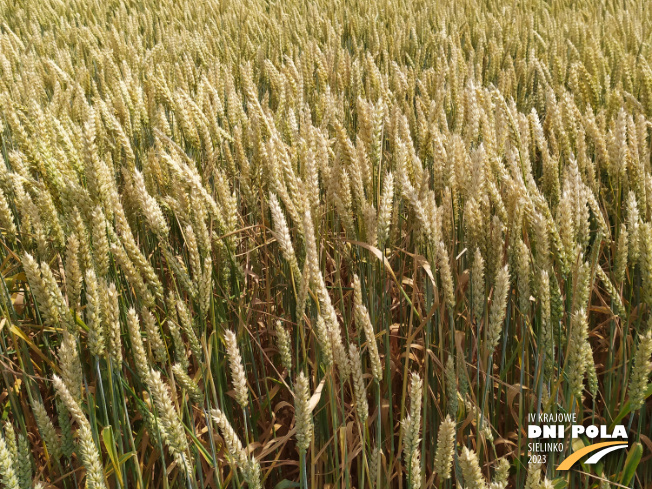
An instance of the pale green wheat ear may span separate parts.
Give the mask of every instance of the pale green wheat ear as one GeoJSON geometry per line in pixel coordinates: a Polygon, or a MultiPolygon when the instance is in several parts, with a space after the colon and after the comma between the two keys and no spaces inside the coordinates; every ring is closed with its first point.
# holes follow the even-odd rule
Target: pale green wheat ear
{"type": "Polygon", "coordinates": [[[367,348],[374,378],[379,382],[382,381],[383,371],[374,329],[367,309],[362,302],[362,296],[360,280],[357,275],[354,278],[354,314],[357,325],[363,329],[367,342],[367,348]]]}
{"type": "Polygon", "coordinates": [[[60,440],[52,421],[42,403],[36,400],[34,400],[31,405],[34,416],[40,435],[44,442],[49,454],[55,461],[60,457],[60,440]]]}
{"type": "Polygon", "coordinates": [[[82,461],[86,470],[87,486],[90,489],[106,489],[103,467],[101,460],[101,455],[94,441],[90,424],[77,402],[71,394],[66,385],[56,374],[53,378],[54,387],[57,393],[78,424],[79,448],[82,461]]]}
{"type": "Polygon", "coordinates": [[[455,420],[458,410],[458,399],[460,395],[458,390],[457,377],[455,366],[454,354],[449,354],[446,362],[445,371],[446,390],[448,411],[448,415],[453,417],[455,420]]]}
{"type": "MultiPolygon", "coordinates": [[[[20,434],[18,438],[18,443],[19,443],[17,456],[18,468],[18,475],[21,488],[25,488],[29,487],[33,479],[33,470],[32,466],[33,462],[33,453],[26,437],[20,434]]],[[[72,454],[72,450],[66,454],[69,458],[72,454]]],[[[64,452],[67,451],[64,444],[64,452]]]]}
{"type": "Polygon", "coordinates": [[[178,364],[174,364],[172,368],[176,379],[181,385],[188,393],[190,397],[195,403],[200,404],[203,402],[204,395],[195,381],[184,371],[182,366],[178,364]]]}
{"type": "Polygon", "coordinates": [[[504,457],[499,459],[499,463],[495,470],[494,476],[491,485],[492,489],[505,489],[508,485],[509,474],[510,468],[510,464],[508,460],[504,457]]]}
{"type": "Polygon", "coordinates": [[[281,321],[276,321],[276,340],[280,354],[282,366],[286,368],[288,372],[292,372],[292,349],[290,335],[287,330],[283,326],[281,321]]]}
{"type": "Polygon", "coordinates": [[[349,346],[349,358],[354,388],[354,392],[356,403],[355,409],[362,425],[364,426],[369,416],[369,408],[367,400],[367,393],[365,383],[363,377],[363,371],[359,352],[355,344],[351,343],[349,346]]]}
{"type": "Polygon", "coordinates": [[[489,319],[487,333],[487,343],[492,352],[498,345],[503,328],[503,322],[506,316],[507,298],[509,291],[509,271],[507,265],[499,270],[496,276],[496,280],[493,298],[489,314],[489,319]]]}
{"type": "Polygon", "coordinates": [[[477,455],[474,451],[464,447],[459,457],[459,461],[463,475],[465,487],[469,489],[483,489],[486,487],[486,483],[481,471],[477,455]]]}
{"type": "Polygon", "coordinates": [[[485,263],[479,248],[476,248],[473,259],[473,263],[471,275],[472,279],[472,299],[473,313],[476,321],[480,321],[484,314],[485,304],[485,284],[484,271],[485,263]]]}
{"type": "Polygon", "coordinates": [[[408,414],[401,422],[401,432],[403,440],[403,453],[407,472],[408,470],[410,485],[421,484],[421,464],[414,460],[420,460],[420,452],[419,447],[421,427],[422,396],[423,394],[423,382],[419,374],[412,372],[410,379],[409,395],[410,401],[410,406],[408,414]]]}
{"type": "Polygon", "coordinates": [[[59,349],[58,353],[61,370],[62,378],[68,388],[75,399],[79,402],[82,397],[82,380],[83,374],[77,347],[77,342],[75,336],[64,330],[63,340],[59,349]]]}
{"type": "Polygon", "coordinates": [[[14,239],[18,231],[17,230],[14,219],[14,216],[10,208],[6,197],[4,192],[0,187],[0,226],[6,230],[7,234],[10,239],[14,239]]]}
{"type": "Polygon", "coordinates": [[[646,399],[645,394],[649,384],[648,381],[652,368],[652,361],[650,357],[652,356],[652,330],[648,330],[646,334],[639,336],[639,343],[634,358],[631,377],[630,378],[629,387],[630,405],[632,411],[639,409],[644,405],[646,399]]]}
{"type": "Polygon", "coordinates": [[[104,326],[102,322],[102,316],[100,290],[95,272],[91,269],[86,271],[85,280],[85,295],[86,301],[85,316],[86,324],[89,330],[87,339],[88,343],[88,347],[92,355],[99,357],[104,355],[106,348],[104,326]]]}
{"type": "Polygon", "coordinates": [[[8,420],[3,424],[4,432],[4,439],[6,443],[7,448],[12,457],[17,458],[18,456],[18,442],[15,431],[12,424],[8,420]]]}
{"type": "Polygon", "coordinates": [[[297,443],[299,450],[305,452],[310,446],[313,435],[314,425],[310,405],[310,393],[309,380],[302,371],[297,377],[294,387],[295,405],[295,423],[297,443]]]}
{"type": "Polygon", "coordinates": [[[261,471],[259,462],[253,456],[249,457],[240,440],[223,412],[218,409],[212,409],[211,414],[214,421],[218,426],[223,437],[228,453],[237,466],[242,472],[245,480],[250,487],[258,489],[262,487],[261,480],[261,471]]]}
{"type": "Polygon", "coordinates": [[[141,311],[147,337],[147,344],[155,360],[159,363],[163,363],[167,358],[167,354],[156,317],[144,306],[141,311]]]}
{"type": "Polygon", "coordinates": [[[451,470],[455,448],[455,423],[448,415],[445,420],[440,424],[437,439],[437,448],[434,463],[434,468],[440,479],[445,480],[451,478],[451,470]]]}
{"type": "Polygon", "coordinates": [[[15,470],[16,464],[17,462],[15,454],[12,454],[9,448],[6,440],[4,436],[0,435],[0,476],[4,487],[8,489],[21,489],[18,477],[15,470]]]}
{"type": "Polygon", "coordinates": [[[236,400],[244,410],[246,409],[249,403],[246,375],[237,341],[236,335],[231,331],[225,331],[225,337],[226,349],[233,383],[235,390],[236,400]]]}
{"type": "Polygon", "coordinates": [[[541,483],[541,472],[542,464],[538,463],[530,463],[527,468],[527,474],[525,482],[525,489],[538,489],[541,483]]]}

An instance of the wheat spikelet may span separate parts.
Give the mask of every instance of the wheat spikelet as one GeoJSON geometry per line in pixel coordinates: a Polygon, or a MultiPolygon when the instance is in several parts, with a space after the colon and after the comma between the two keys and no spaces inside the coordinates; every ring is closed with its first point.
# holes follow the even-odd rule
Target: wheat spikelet
{"type": "Polygon", "coordinates": [[[40,434],[51,457],[56,461],[60,456],[60,441],[53,424],[42,403],[38,401],[33,401],[31,405],[32,409],[40,434]]]}
{"type": "Polygon", "coordinates": [[[508,484],[510,465],[509,461],[504,457],[499,459],[498,467],[497,465],[491,487],[495,489],[505,489],[508,484]]]}
{"type": "Polygon", "coordinates": [[[18,478],[14,469],[16,463],[15,456],[10,452],[5,439],[1,434],[0,436],[0,474],[3,486],[9,489],[21,489],[18,478]]]}
{"type": "Polygon", "coordinates": [[[225,339],[226,347],[233,384],[234,384],[236,400],[244,410],[248,405],[248,393],[246,376],[239,348],[238,348],[236,335],[231,331],[225,331],[225,339]]]}
{"type": "Polygon", "coordinates": [[[16,227],[13,214],[10,208],[6,197],[4,192],[0,187],[0,226],[5,229],[9,239],[15,239],[16,235],[18,231],[16,227]]]}
{"type": "Polygon", "coordinates": [[[86,271],[85,280],[85,290],[86,304],[85,315],[86,323],[89,329],[88,338],[88,344],[91,354],[98,357],[102,356],[105,351],[105,345],[104,330],[102,322],[102,316],[100,292],[95,272],[91,269],[86,271]]]}
{"type": "Polygon", "coordinates": [[[472,306],[475,319],[479,322],[484,314],[485,291],[484,270],[484,261],[479,248],[476,248],[473,259],[472,276],[472,306]]]}
{"type": "Polygon", "coordinates": [[[80,454],[86,469],[87,486],[91,489],[103,489],[106,487],[100,455],[93,439],[89,423],[78,404],[68,390],[65,384],[60,378],[55,375],[53,379],[56,391],[70,412],[78,423],[79,445],[80,454]]]}
{"type": "Polygon", "coordinates": [[[357,325],[363,328],[367,342],[367,347],[373,375],[376,380],[380,382],[383,375],[381,362],[374,329],[370,319],[369,314],[366,308],[362,303],[362,299],[361,288],[359,279],[356,274],[354,277],[354,288],[355,294],[354,299],[354,311],[357,325]]]}
{"type": "Polygon", "coordinates": [[[284,257],[290,265],[292,272],[297,279],[301,276],[290,234],[288,226],[276,195],[272,194],[270,196],[269,203],[275,230],[281,251],[282,251],[284,257]]]}
{"type": "Polygon", "coordinates": [[[241,442],[224,413],[218,409],[212,409],[211,414],[213,419],[220,429],[225,443],[230,456],[240,468],[244,467],[247,463],[247,455],[241,442]]]}
{"type": "Polygon", "coordinates": [[[167,324],[171,335],[174,346],[175,359],[179,363],[187,370],[189,368],[188,353],[182,337],[180,329],[174,321],[168,320],[167,324]]]}
{"type": "Polygon", "coordinates": [[[389,233],[391,222],[391,217],[393,208],[394,186],[394,178],[392,173],[388,171],[383,183],[383,189],[379,206],[377,230],[377,241],[381,246],[385,245],[389,237],[389,233]]]}
{"type": "Polygon", "coordinates": [[[450,266],[448,252],[443,242],[439,242],[437,253],[437,261],[444,291],[444,297],[447,305],[452,311],[455,307],[454,285],[450,266]]]}
{"type": "Polygon", "coordinates": [[[67,331],[64,331],[62,342],[58,352],[59,362],[61,369],[62,378],[64,382],[76,401],[80,402],[82,395],[82,368],[79,357],[76,338],[67,331]]]}
{"type": "Polygon", "coordinates": [[[132,358],[138,374],[145,383],[148,383],[148,378],[150,371],[148,359],[141,336],[140,325],[140,321],[134,308],[130,308],[127,313],[127,327],[131,344],[131,348],[133,353],[132,358]]]}
{"type": "Polygon", "coordinates": [[[54,324],[59,321],[59,312],[53,299],[49,294],[42,276],[38,264],[30,254],[26,253],[22,260],[25,273],[33,295],[41,311],[45,318],[46,323],[54,324]]]}
{"type": "Polygon", "coordinates": [[[146,307],[142,307],[141,313],[147,337],[147,343],[156,361],[162,363],[166,360],[167,356],[165,345],[163,341],[157,320],[151,312],[146,307]]]}
{"type": "Polygon", "coordinates": [[[465,486],[470,489],[485,489],[486,485],[484,478],[481,471],[476,453],[464,446],[460,455],[459,461],[464,480],[465,486]]]}
{"type": "Polygon", "coordinates": [[[32,460],[32,452],[27,438],[20,434],[18,438],[18,453],[17,457],[18,463],[18,476],[21,489],[25,489],[30,487],[33,479],[32,460]]]}
{"type": "MultiPolygon", "coordinates": [[[[73,437],[71,421],[69,413],[64,403],[59,399],[56,400],[57,420],[61,430],[61,451],[63,455],[69,459],[71,458],[75,448],[75,443],[73,437]]],[[[28,457],[24,463],[28,466],[21,469],[24,473],[28,471],[31,473],[31,464],[28,457]]],[[[28,454],[29,452],[29,448],[27,448],[28,454]]],[[[31,475],[29,478],[31,482],[31,475]]]]}
{"type": "Polygon", "coordinates": [[[326,367],[330,367],[333,363],[334,359],[333,354],[331,341],[329,332],[324,320],[321,315],[317,317],[315,328],[315,332],[317,339],[318,343],[319,343],[326,367]]]}
{"type": "Polygon", "coordinates": [[[243,473],[245,480],[252,489],[258,489],[262,488],[261,481],[260,466],[257,460],[253,456],[249,458],[240,440],[223,412],[218,409],[212,409],[211,414],[213,419],[219,427],[225,442],[228,451],[231,457],[243,473]]]}
{"type": "Polygon", "coordinates": [[[299,450],[306,451],[310,446],[312,440],[314,427],[312,418],[311,409],[309,405],[310,397],[309,381],[303,372],[300,372],[294,385],[296,430],[297,443],[299,450]]]}
{"type": "Polygon", "coordinates": [[[503,323],[506,314],[507,300],[509,292],[509,274],[508,267],[506,266],[499,270],[497,274],[493,297],[489,315],[489,319],[487,333],[487,343],[492,352],[498,344],[503,327],[503,323]]]}
{"type": "Polygon", "coordinates": [[[359,351],[355,345],[352,342],[349,346],[349,355],[350,365],[353,381],[356,404],[356,411],[362,425],[364,425],[369,415],[369,411],[367,399],[366,387],[364,382],[362,368],[359,351]]]}
{"type": "Polygon", "coordinates": [[[118,370],[121,368],[123,359],[122,350],[120,315],[118,293],[114,283],[110,283],[104,290],[104,299],[102,315],[105,324],[104,329],[108,336],[107,349],[109,356],[114,365],[114,368],[118,370]]]}
{"type": "Polygon", "coordinates": [[[445,420],[440,424],[437,441],[437,448],[434,463],[434,469],[441,480],[448,480],[451,476],[451,468],[453,461],[453,455],[455,448],[455,423],[448,415],[445,420]]]}
{"type": "Polygon", "coordinates": [[[147,379],[149,388],[155,403],[157,410],[157,419],[160,423],[161,436],[169,448],[173,455],[184,457],[188,447],[184,429],[179,419],[178,414],[172,402],[169,388],[162,380],[159,372],[150,368],[150,373],[147,379]]]}
{"type": "Polygon", "coordinates": [[[649,375],[652,370],[652,362],[650,358],[652,354],[652,331],[649,330],[645,335],[640,335],[639,342],[634,358],[631,377],[629,383],[629,393],[631,409],[633,410],[640,409],[643,405],[645,401],[645,392],[647,388],[649,375]]]}
{"type": "Polygon", "coordinates": [[[292,348],[291,343],[290,336],[287,330],[285,329],[280,321],[276,321],[276,327],[277,343],[281,358],[281,362],[284,368],[286,368],[290,373],[292,370],[292,348]]]}
{"type": "Polygon", "coordinates": [[[9,453],[15,460],[18,455],[18,444],[15,431],[12,424],[8,421],[3,422],[4,430],[4,438],[9,453]]]}
{"type": "Polygon", "coordinates": [[[525,484],[525,489],[535,489],[539,488],[540,483],[541,471],[542,464],[538,463],[530,463],[527,468],[527,474],[525,484]]]}
{"type": "Polygon", "coordinates": [[[78,260],[79,248],[79,241],[75,234],[71,234],[68,238],[66,253],[65,271],[66,279],[66,291],[69,307],[76,309],[79,307],[79,302],[83,277],[78,260]]]}
{"type": "Polygon", "coordinates": [[[196,382],[187,374],[179,364],[175,364],[172,368],[174,374],[176,379],[183,387],[188,393],[190,397],[196,404],[202,404],[204,396],[196,382]]]}
{"type": "Polygon", "coordinates": [[[457,378],[453,354],[449,354],[446,364],[445,371],[446,390],[448,410],[449,415],[456,417],[458,409],[458,399],[457,378]]]}

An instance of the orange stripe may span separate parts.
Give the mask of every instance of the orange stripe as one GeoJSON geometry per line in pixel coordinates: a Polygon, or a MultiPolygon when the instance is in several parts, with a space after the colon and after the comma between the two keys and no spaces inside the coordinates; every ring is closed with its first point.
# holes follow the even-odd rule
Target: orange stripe
{"type": "Polygon", "coordinates": [[[595,444],[590,445],[574,452],[561,463],[557,468],[558,471],[564,471],[568,470],[581,458],[590,453],[605,447],[610,446],[621,444],[623,445],[627,442],[619,441],[612,442],[603,442],[595,444]]]}

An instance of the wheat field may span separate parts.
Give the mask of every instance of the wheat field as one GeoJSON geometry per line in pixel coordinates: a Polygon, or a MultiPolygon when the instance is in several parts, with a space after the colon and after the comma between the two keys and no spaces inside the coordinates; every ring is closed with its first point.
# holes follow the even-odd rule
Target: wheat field
{"type": "Polygon", "coordinates": [[[652,5],[646,0],[443,0],[287,0],[0,0],[0,374],[0,487],[9,489],[336,488],[595,489],[652,487],[652,5]],[[539,462],[528,453],[528,416],[533,413],[575,414],[580,425],[625,425],[630,446],[594,465],[578,464],[568,472],[555,470],[560,460],[592,439],[564,440],[564,449],[539,462]]]}

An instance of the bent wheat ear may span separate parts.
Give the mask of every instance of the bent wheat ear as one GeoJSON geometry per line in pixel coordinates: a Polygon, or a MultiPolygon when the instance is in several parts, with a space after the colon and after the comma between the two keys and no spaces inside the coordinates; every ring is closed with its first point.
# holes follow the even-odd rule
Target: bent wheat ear
{"type": "Polygon", "coordinates": [[[355,275],[354,280],[354,311],[357,325],[363,329],[366,336],[368,353],[374,378],[379,382],[382,380],[383,372],[374,329],[367,309],[362,303],[362,296],[359,278],[355,275]]]}
{"type": "Polygon", "coordinates": [[[277,198],[275,194],[270,194],[269,203],[275,230],[283,256],[289,264],[296,279],[300,279],[301,275],[295,253],[287,223],[277,198]]]}
{"type": "Polygon", "coordinates": [[[210,411],[213,419],[220,429],[230,456],[241,469],[247,464],[247,456],[241,441],[233,429],[230,423],[223,412],[217,408],[210,411]]]}
{"type": "Polygon", "coordinates": [[[177,380],[183,387],[188,393],[190,397],[195,403],[200,404],[203,402],[204,396],[196,382],[187,374],[179,364],[175,364],[172,368],[174,375],[177,380]]]}
{"type": "Polygon", "coordinates": [[[94,489],[104,489],[106,488],[103,468],[100,455],[93,438],[89,422],[83,413],[80,407],[68,390],[65,384],[56,374],[53,378],[55,389],[62,400],[79,425],[78,431],[79,439],[79,448],[82,460],[87,472],[87,487],[94,489]]]}
{"type": "Polygon", "coordinates": [[[236,434],[223,412],[218,409],[212,409],[211,414],[213,419],[218,426],[222,435],[229,454],[235,463],[242,472],[246,481],[252,489],[262,489],[260,463],[253,457],[249,458],[239,438],[236,434]]]}

